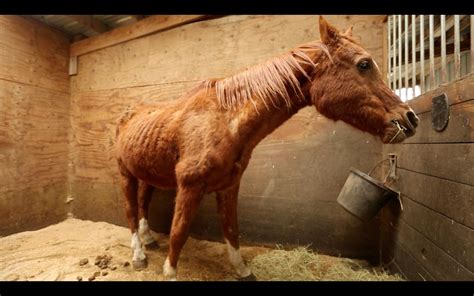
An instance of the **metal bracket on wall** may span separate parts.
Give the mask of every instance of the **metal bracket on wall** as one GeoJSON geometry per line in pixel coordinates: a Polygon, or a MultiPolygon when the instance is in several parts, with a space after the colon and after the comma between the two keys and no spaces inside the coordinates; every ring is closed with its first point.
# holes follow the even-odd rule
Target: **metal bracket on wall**
{"type": "Polygon", "coordinates": [[[449,120],[450,113],[449,106],[448,96],[444,93],[441,95],[437,96],[432,99],[432,112],[431,110],[432,118],[432,127],[436,132],[441,132],[447,127],[449,120]]]}
{"type": "Polygon", "coordinates": [[[78,71],[78,66],[77,61],[78,57],[76,56],[72,57],[70,57],[69,62],[69,74],[70,76],[77,75],[78,71]]]}
{"type": "Polygon", "coordinates": [[[396,170],[397,164],[397,155],[393,153],[389,153],[388,155],[389,159],[389,165],[390,165],[389,169],[389,173],[388,177],[393,180],[396,180],[397,178],[396,170]]]}

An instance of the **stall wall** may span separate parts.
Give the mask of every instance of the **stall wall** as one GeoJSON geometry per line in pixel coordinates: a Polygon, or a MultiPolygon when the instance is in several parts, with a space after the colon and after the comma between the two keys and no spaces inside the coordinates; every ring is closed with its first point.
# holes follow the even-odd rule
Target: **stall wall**
{"type": "MultiPolygon", "coordinates": [[[[186,25],[102,49],[80,56],[78,62],[78,75],[71,78],[71,118],[72,122],[71,163],[71,192],[73,196],[74,215],[79,218],[104,221],[122,225],[126,223],[116,164],[114,157],[115,130],[117,120],[126,107],[141,101],[157,101],[173,100],[198,82],[206,78],[227,76],[286,51],[302,43],[318,39],[318,16],[229,16],[186,25]]],[[[365,225],[344,211],[335,201],[352,165],[365,171],[370,169],[381,156],[382,146],[374,137],[355,130],[342,123],[334,123],[322,117],[312,108],[306,108],[264,140],[256,149],[243,179],[240,194],[239,216],[243,242],[310,244],[313,248],[327,253],[358,257],[367,257],[377,254],[378,235],[376,223],[365,225]]],[[[378,63],[382,66],[382,16],[327,16],[328,20],[344,31],[354,23],[354,33],[362,42],[378,63]]],[[[211,194],[203,201],[191,233],[208,239],[221,239],[214,198],[211,194]]],[[[155,195],[151,208],[151,227],[159,231],[167,231],[172,213],[173,191],[155,195]]]]}
{"type": "Polygon", "coordinates": [[[384,261],[390,264],[392,270],[403,273],[407,278],[414,280],[474,280],[474,206],[474,74],[422,95],[409,103],[420,117],[420,125],[415,136],[400,145],[383,145],[384,154],[395,153],[399,156],[397,170],[399,178],[394,185],[402,194],[403,211],[395,199],[384,211],[382,215],[381,248],[384,261]],[[444,93],[447,94],[450,105],[450,118],[447,128],[442,132],[436,132],[432,127],[432,98],[444,93]]]}
{"type": "Polygon", "coordinates": [[[65,202],[67,193],[68,132],[69,126],[69,77],[68,73],[69,51],[69,41],[64,35],[38,22],[18,16],[0,16],[0,229],[0,236],[26,230],[36,229],[65,219],[68,208],[65,202]]]}

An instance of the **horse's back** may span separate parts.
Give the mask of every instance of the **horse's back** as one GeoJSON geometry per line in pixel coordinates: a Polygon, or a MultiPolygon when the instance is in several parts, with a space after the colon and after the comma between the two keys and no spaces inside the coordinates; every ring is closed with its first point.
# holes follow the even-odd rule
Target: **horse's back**
{"type": "Polygon", "coordinates": [[[121,171],[126,171],[132,175],[160,188],[159,184],[152,184],[151,180],[156,180],[152,183],[162,180],[162,187],[169,187],[175,184],[174,168],[179,153],[177,148],[174,133],[171,131],[177,127],[174,119],[177,109],[173,102],[160,103],[141,105],[127,109],[118,121],[117,130],[117,136],[116,155],[121,171]]]}

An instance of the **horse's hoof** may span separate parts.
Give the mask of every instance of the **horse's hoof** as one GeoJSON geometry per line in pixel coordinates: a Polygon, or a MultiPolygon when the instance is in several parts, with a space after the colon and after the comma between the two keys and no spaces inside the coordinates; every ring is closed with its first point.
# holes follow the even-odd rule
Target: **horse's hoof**
{"type": "Polygon", "coordinates": [[[145,248],[149,250],[155,250],[159,249],[159,245],[158,242],[154,241],[150,243],[146,245],[145,244],[145,248]]]}
{"type": "Polygon", "coordinates": [[[238,281],[257,281],[257,279],[253,273],[250,274],[250,275],[243,277],[238,278],[238,281]]]}
{"type": "Polygon", "coordinates": [[[133,260],[132,263],[134,270],[139,271],[147,268],[147,260],[146,258],[142,260],[133,260]]]}

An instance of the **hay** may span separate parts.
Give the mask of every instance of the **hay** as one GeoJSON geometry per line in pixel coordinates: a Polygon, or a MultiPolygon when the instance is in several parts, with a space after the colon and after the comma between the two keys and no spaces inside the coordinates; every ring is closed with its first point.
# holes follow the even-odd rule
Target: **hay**
{"type": "Polygon", "coordinates": [[[252,259],[250,263],[251,268],[258,280],[281,281],[400,281],[404,280],[397,274],[391,275],[386,271],[379,267],[371,267],[366,261],[343,258],[339,258],[316,254],[306,247],[300,247],[290,250],[285,250],[280,246],[277,245],[276,249],[257,256],[252,259]]]}

